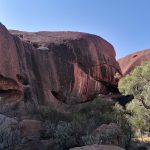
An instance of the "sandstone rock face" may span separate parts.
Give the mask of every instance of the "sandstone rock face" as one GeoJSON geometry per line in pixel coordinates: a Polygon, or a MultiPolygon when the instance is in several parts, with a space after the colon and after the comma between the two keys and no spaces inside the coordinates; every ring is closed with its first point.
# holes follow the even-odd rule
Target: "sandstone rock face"
{"type": "Polygon", "coordinates": [[[129,73],[129,72],[133,70],[136,66],[140,65],[142,62],[146,61],[150,61],[150,49],[146,50],[145,50],[134,53],[124,57],[118,60],[121,70],[124,76],[125,75],[129,73]]]}
{"type": "Polygon", "coordinates": [[[22,86],[17,82],[17,75],[20,69],[19,62],[19,58],[18,53],[16,50],[16,44],[15,44],[13,36],[10,35],[5,27],[0,24],[0,92],[1,102],[7,100],[7,102],[14,102],[12,101],[18,99],[23,95],[22,91],[23,92],[22,86]]]}
{"type": "Polygon", "coordinates": [[[111,44],[99,37],[94,35],[84,33],[72,32],[40,32],[32,33],[16,31],[9,31],[13,34],[10,34],[6,28],[0,23],[0,96],[4,103],[12,102],[16,100],[20,100],[24,99],[25,103],[30,100],[37,105],[40,104],[45,104],[51,102],[61,101],[67,103],[79,103],[91,100],[96,94],[100,93],[105,94],[109,92],[112,87],[115,87],[116,83],[114,76],[116,72],[120,73],[120,69],[118,64],[115,59],[115,52],[111,44]],[[76,102],[73,100],[76,99],[76,102]]]}
{"type": "Polygon", "coordinates": [[[78,147],[70,149],[71,150],[124,150],[124,149],[117,146],[107,145],[98,145],[94,144],[94,145],[79,147],[78,147]]]}

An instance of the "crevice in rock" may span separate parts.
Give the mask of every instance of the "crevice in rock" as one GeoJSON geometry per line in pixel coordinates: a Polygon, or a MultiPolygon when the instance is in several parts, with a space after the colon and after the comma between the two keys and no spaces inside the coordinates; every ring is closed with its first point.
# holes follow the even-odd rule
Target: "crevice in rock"
{"type": "Polygon", "coordinates": [[[62,98],[60,94],[58,93],[60,92],[52,91],[51,92],[52,94],[56,99],[61,100],[62,98]]]}
{"type": "Polygon", "coordinates": [[[139,55],[135,55],[131,58],[134,58],[138,56],[139,55]]]}
{"type": "Polygon", "coordinates": [[[22,97],[23,93],[22,95],[22,91],[19,90],[19,86],[18,86],[17,82],[12,79],[5,77],[1,75],[0,76],[0,100],[4,100],[9,101],[17,100],[22,97]]]}
{"type": "Polygon", "coordinates": [[[26,75],[17,74],[16,76],[18,81],[24,85],[28,85],[28,80],[26,75]]]}
{"type": "Polygon", "coordinates": [[[17,99],[21,97],[22,96],[22,92],[18,90],[9,89],[7,90],[0,89],[0,97],[3,101],[4,100],[8,99],[6,100],[11,99],[17,98],[15,99],[17,99]]]}
{"type": "Polygon", "coordinates": [[[35,48],[39,48],[39,47],[38,43],[32,43],[33,47],[35,48]]]}

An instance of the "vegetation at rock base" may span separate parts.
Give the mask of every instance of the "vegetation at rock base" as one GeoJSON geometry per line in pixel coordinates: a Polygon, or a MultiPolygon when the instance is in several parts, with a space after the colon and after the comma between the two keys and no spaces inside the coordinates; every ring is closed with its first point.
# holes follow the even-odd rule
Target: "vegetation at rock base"
{"type": "Polygon", "coordinates": [[[135,135],[139,137],[144,135],[145,136],[149,136],[150,132],[150,62],[145,62],[140,66],[136,67],[130,74],[122,78],[119,83],[119,89],[122,94],[127,95],[133,95],[134,97],[134,98],[126,107],[126,113],[128,117],[128,119],[131,124],[134,131],[135,135]]]}
{"type": "MultiPolygon", "coordinates": [[[[47,142],[46,150],[69,150],[70,148],[96,144],[113,145],[117,145],[126,149],[127,150],[133,150],[133,146],[131,149],[131,146],[136,134],[140,139],[141,135],[147,135],[148,137],[149,131],[150,114],[149,103],[149,73],[150,63],[146,63],[139,67],[138,68],[138,72],[136,69],[130,74],[120,80],[119,84],[119,88],[121,92],[125,95],[133,95],[134,99],[126,105],[122,106],[114,101],[112,101],[112,95],[105,96],[101,95],[97,96],[94,100],[86,103],[73,105],[68,105],[62,110],[62,104],[60,108],[56,108],[52,105],[42,106],[36,107],[32,107],[26,103],[31,118],[34,117],[42,123],[42,131],[40,132],[40,136],[38,140],[35,136],[34,139],[29,139],[37,144],[41,142],[47,142]],[[143,80],[141,82],[141,75],[143,80]]],[[[19,145],[22,141],[26,144],[30,146],[26,138],[25,137],[24,142],[15,132],[12,134],[19,138],[17,146],[23,146],[19,145]]],[[[16,143],[14,143],[14,148],[16,145],[16,143]]],[[[75,98],[74,94],[72,98],[75,98]]],[[[124,98],[128,98],[124,96],[124,98]]],[[[136,143],[133,144],[136,145],[136,143]]]]}
{"type": "MultiPolygon", "coordinates": [[[[28,109],[32,116],[37,117],[36,119],[42,121],[42,130],[40,134],[40,139],[37,140],[47,142],[46,150],[69,150],[70,148],[96,144],[113,145],[117,145],[126,149],[127,150],[133,150],[133,146],[131,149],[131,146],[136,134],[138,138],[142,135],[147,135],[148,137],[149,131],[150,116],[149,101],[149,73],[150,63],[146,63],[141,66],[137,67],[131,74],[124,77],[120,80],[119,85],[119,90],[125,95],[133,95],[134,99],[129,103],[125,106],[121,106],[121,105],[112,100],[111,96],[105,96],[99,95],[92,101],[83,104],[75,105],[69,105],[70,109],[64,109],[55,108],[53,105],[41,106],[35,109],[28,109]]],[[[39,143],[36,140],[35,143],[39,143]]],[[[136,145],[136,143],[133,144],[136,145]]]]}
{"type": "Polygon", "coordinates": [[[149,106],[150,100],[150,62],[145,62],[147,63],[144,63],[140,66],[136,67],[131,73],[123,78],[119,81],[119,89],[122,94],[127,95],[133,95],[135,100],[139,101],[142,105],[144,107],[147,109],[150,109],[150,104],[149,106]]]}
{"type": "Polygon", "coordinates": [[[43,127],[44,125],[44,130],[42,134],[41,138],[45,140],[50,140],[49,148],[53,148],[53,150],[66,150],[73,147],[82,146],[89,144],[114,144],[114,140],[116,140],[115,144],[124,147],[126,146],[130,139],[130,135],[131,131],[129,127],[130,126],[123,116],[123,113],[120,113],[120,112],[116,106],[114,106],[114,102],[110,101],[109,101],[104,97],[99,96],[91,102],[86,103],[81,106],[80,110],[74,112],[64,113],[57,111],[54,107],[48,106],[44,106],[40,108],[38,114],[39,112],[40,117],[44,122],[43,127]],[[108,129],[104,132],[106,133],[97,132],[96,128],[105,128],[105,126],[108,126],[108,129]],[[118,127],[119,132],[113,127],[118,127]]]}

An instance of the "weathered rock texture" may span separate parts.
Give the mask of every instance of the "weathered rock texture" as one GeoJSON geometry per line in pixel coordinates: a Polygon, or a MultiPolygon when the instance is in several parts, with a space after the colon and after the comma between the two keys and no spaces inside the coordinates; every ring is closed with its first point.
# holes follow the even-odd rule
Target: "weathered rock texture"
{"type": "Polygon", "coordinates": [[[131,71],[137,66],[141,64],[141,63],[146,61],[150,61],[150,49],[146,50],[145,50],[134,53],[124,57],[118,60],[120,67],[122,71],[123,75],[125,75],[129,73],[131,71]]]}
{"type": "Polygon", "coordinates": [[[84,147],[78,147],[70,149],[71,150],[124,150],[124,149],[117,146],[109,145],[98,145],[94,144],[96,145],[82,146],[84,147]]]}
{"type": "Polygon", "coordinates": [[[94,35],[84,33],[70,32],[40,32],[32,33],[16,31],[9,31],[13,34],[10,34],[6,28],[0,23],[0,95],[2,98],[3,102],[12,102],[18,100],[24,99],[25,102],[32,101],[36,104],[45,104],[51,101],[55,102],[57,98],[57,100],[62,101],[66,103],[71,103],[72,100],[74,104],[74,96],[78,101],[76,102],[82,102],[90,100],[94,96],[99,93],[105,94],[115,87],[116,83],[114,76],[116,72],[120,72],[119,66],[115,59],[115,52],[111,44],[99,37],[94,35]]]}

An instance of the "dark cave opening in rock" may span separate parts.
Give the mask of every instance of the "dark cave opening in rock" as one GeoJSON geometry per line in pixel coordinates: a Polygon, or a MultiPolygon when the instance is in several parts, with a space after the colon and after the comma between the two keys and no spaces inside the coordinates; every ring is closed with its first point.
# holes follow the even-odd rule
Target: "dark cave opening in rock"
{"type": "Polygon", "coordinates": [[[33,42],[32,44],[34,48],[38,48],[42,45],[36,42],[33,42]]]}
{"type": "Polygon", "coordinates": [[[23,93],[22,95],[22,92],[19,87],[18,83],[14,80],[10,78],[6,77],[5,77],[2,75],[0,75],[0,96],[1,100],[5,100],[7,102],[13,101],[17,100],[22,97],[23,93]]]}
{"type": "Polygon", "coordinates": [[[51,91],[52,95],[57,99],[60,100],[61,98],[60,94],[59,93],[55,91],[51,91]]]}
{"type": "Polygon", "coordinates": [[[134,58],[138,56],[139,55],[135,55],[131,58],[134,58]]]}
{"type": "Polygon", "coordinates": [[[11,92],[12,94],[12,90],[6,90],[0,89],[0,97],[4,97],[10,94],[11,92]]]}
{"type": "Polygon", "coordinates": [[[17,99],[21,97],[22,96],[22,92],[18,90],[9,89],[5,89],[4,91],[4,89],[0,89],[0,98],[4,100],[7,99],[12,99],[16,98],[17,99]]]}
{"type": "Polygon", "coordinates": [[[26,75],[17,74],[16,77],[18,81],[24,85],[28,85],[28,80],[26,75]]]}

